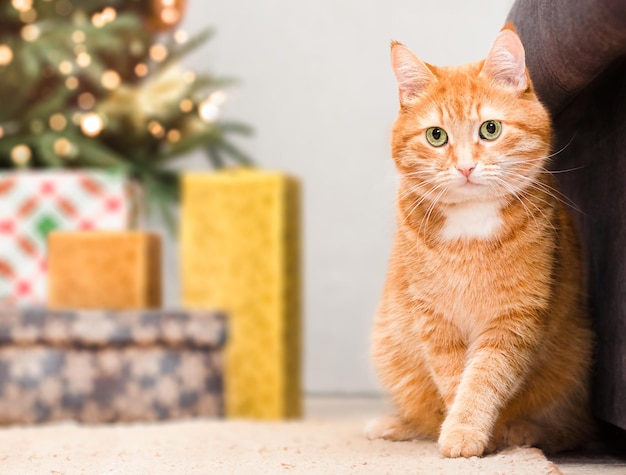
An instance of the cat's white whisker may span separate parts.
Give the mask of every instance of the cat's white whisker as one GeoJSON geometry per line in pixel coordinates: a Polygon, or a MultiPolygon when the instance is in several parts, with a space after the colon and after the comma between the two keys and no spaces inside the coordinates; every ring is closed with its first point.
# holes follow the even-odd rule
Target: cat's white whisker
{"type": "MultiPolygon", "coordinates": [[[[543,192],[566,206],[584,215],[588,215],[578,207],[572,200],[557,189],[543,182],[533,179],[527,179],[524,184],[536,190],[543,192]]],[[[509,171],[504,171],[503,174],[510,178],[522,178],[522,176],[509,171]]]]}
{"type": "Polygon", "coordinates": [[[584,165],[583,166],[575,167],[567,169],[561,170],[551,170],[545,169],[541,171],[539,172],[553,175],[562,173],[566,173],[583,169],[588,168],[586,167],[588,166],[584,165]]]}
{"type": "Polygon", "coordinates": [[[422,221],[419,228],[418,234],[422,234],[422,228],[424,224],[427,226],[430,219],[430,217],[435,207],[438,203],[442,196],[446,193],[447,189],[447,188],[443,187],[443,188],[437,196],[432,202],[427,210],[426,214],[422,220],[422,221]]]}
{"type": "MultiPolygon", "coordinates": [[[[443,187],[444,185],[443,183],[439,183],[429,191],[420,198],[415,204],[411,206],[403,221],[403,224],[407,222],[415,211],[420,207],[420,205],[436,192],[438,189],[443,187]]],[[[411,193],[407,193],[407,195],[411,193]]]]}
{"type": "MultiPolygon", "coordinates": [[[[533,201],[538,201],[544,204],[549,208],[554,208],[554,204],[545,199],[540,196],[533,195],[532,199],[526,197],[526,203],[534,208],[537,212],[541,214],[544,219],[544,223],[548,224],[554,232],[557,239],[559,238],[559,234],[557,230],[554,226],[551,219],[546,215],[541,207],[533,201]]],[[[523,198],[517,193],[515,195],[523,204],[523,198]]],[[[536,218],[536,215],[532,215],[536,218]]],[[[526,194],[523,195],[526,196],[526,194]]]]}
{"type": "Polygon", "coordinates": [[[530,209],[524,201],[523,197],[507,182],[503,179],[499,177],[494,177],[497,183],[504,189],[507,194],[514,197],[521,204],[525,211],[528,218],[534,220],[536,226],[538,225],[536,217],[531,211],[530,209]]]}
{"type": "MultiPolygon", "coordinates": [[[[546,162],[558,155],[570,146],[576,136],[576,133],[574,133],[568,142],[562,147],[558,150],[547,155],[535,157],[527,158],[529,157],[518,160],[510,160],[506,159],[502,162],[508,165],[516,165],[541,161],[546,162]]],[[[552,171],[557,173],[560,171],[552,171]]],[[[512,155],[510,150],[509,153],[512,155]]],[[[579,168],[584,168],[583,166],[579,168]]],[[[579,169],[576,168],[572,170],[579,169]]]]}

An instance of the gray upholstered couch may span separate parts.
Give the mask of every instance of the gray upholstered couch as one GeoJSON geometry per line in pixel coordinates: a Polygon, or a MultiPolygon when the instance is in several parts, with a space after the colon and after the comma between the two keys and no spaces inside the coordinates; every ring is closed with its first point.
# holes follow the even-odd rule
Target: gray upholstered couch
{"type": "Polygon", "coordinates": [[[573,210],[585,248],[589,280],[589,295],[594,323],[598,334],[596,375],[594,385],[594,411],[599,418],[626,430],[626,0],[516,0],[509,16],[525,46],[529,70],[539,96],[551,111],[556,131],[555,151],[560,151],[554,158],[552,169],[556,171],[564,193],[580,211],[573,210]]]}

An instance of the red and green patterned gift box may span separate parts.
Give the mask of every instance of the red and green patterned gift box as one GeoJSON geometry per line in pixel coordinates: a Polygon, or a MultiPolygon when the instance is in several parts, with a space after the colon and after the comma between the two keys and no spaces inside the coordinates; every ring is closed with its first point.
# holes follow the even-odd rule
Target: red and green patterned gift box
{"type": "Polygon", "coordinates": [[[129,181],[124,173],[113,171],[90,171],[50,171],[8,172],[0,173],[0,304],[22,306],[45,305],[46,293],[47,251],[46,239],[49,232],[59,230],[128,230],[132,214],[132,208],[129,196],[129,181]]]}

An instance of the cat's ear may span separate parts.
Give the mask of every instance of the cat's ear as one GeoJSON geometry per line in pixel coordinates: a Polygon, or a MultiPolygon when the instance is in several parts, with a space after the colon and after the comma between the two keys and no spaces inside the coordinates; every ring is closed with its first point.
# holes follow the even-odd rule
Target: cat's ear
{"type": "Polygon", "coordinates": [[[391,45],[391,60],[393,71],[397,80],[399,91],[400,101],[403,105],[412,98],[418,95],[435,77],[426,64],[421,61],[415,54],[402,44],[394,41],[391,45]]]}
{"type": "Polygon", "coordinates": [[[515,32],[508,29],[504,29],[498,34],[484,63],[481,73],[481,75],[486,75],[508,86],[512,86],[519,91],[523,91],[527,89],[528,85],[525,62],[525,54],[523,46],[518,36],[515,32]]]}

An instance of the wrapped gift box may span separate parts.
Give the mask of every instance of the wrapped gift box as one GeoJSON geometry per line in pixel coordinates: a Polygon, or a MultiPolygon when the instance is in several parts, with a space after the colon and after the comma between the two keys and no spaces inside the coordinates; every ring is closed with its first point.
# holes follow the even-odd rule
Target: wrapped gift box
{"type": "Polygon", "coordinates": [[[46,240],[48,233],[54,230],[86,230],[90,229],[117,230],[127,229],[133,214],[131,185],[126,176],[118,171],[54,171],[0,172],[0,304],[21,306],[44,305],[46,293],[47,249],[46,240]]]}
{"type": "Polygon", "coordinates": [[[218,312],[150,311],[51,311],[43,309],[15,309],[0,309],[0,424],[27,423],[71,419],[84,422],[143,421],[199,416],[216,417],[223,415],[222,348],[225,337],[226,316],[218,312]]]}
{"type": "Polygon", "coordinates": [[[161,247],[160,236],[152,233],[136,231],[117,232],[105,231],[84,231],[82,232],[53,232],[49,234],[48,307],[54,309],[65,309],[69,308],[82,309],[127,309],[158,308],[161,304],[161,247]]]}
{"type": "Polygon", "coordinates": [[[229,417],[273,419],[299,416],[301,411],[300,355],[299,190],[298,182],[282,174],[246,169],[238,169],[206,174],[188,174],[183,177],[183,197],[181,222],[182,280],[183,303],[190,308],[207,306],[225,309],[229,313],[231,331],[226,351],[225,381],[226,389],[226,412],[229,417]]]}

